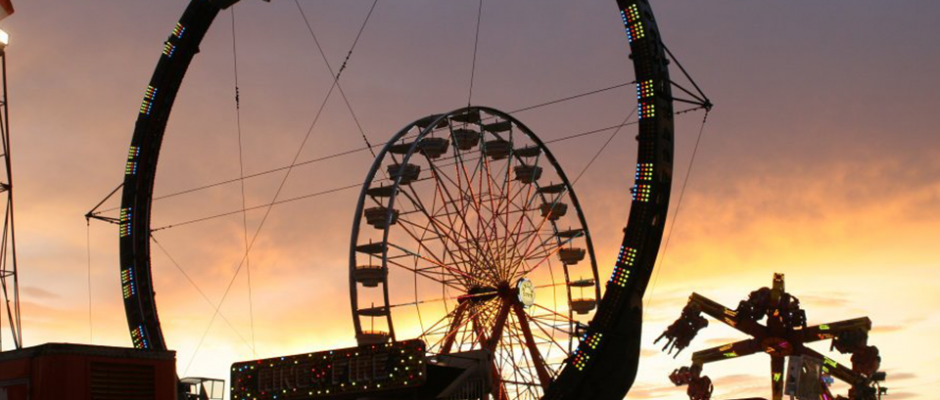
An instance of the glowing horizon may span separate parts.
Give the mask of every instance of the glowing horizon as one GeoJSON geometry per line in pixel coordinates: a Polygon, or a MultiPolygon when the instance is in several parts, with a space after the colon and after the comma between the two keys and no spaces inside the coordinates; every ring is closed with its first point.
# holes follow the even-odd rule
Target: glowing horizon
{"type": "MultiPolygon", "coordinates": [[[[799,6],[716,4],[654,4],[666,41],[715,102],[681,206],[676,208],[702,115],[694,113],[677,117],[677,164],[668,224],[676,223],[648,290],[641,371],[629,398],[671,398],[685,395],[665,379],[674,368],[689,364],[690,353],[738,337],[714,323],[675,361],[651,343],[677,317],[688,295],[695,291],[731,307],[780,272],[787,274],[787,291],[799,297],[812,323],[870,316],[874,329],[869,343],[880,347],[892,399],[921,398],[940,389],[940,383],[921,370],[940,361],[921,347],[940,333],[936,238],[940,236],[940,139],[935,135],[939,56],[916,50],[929,47],[938,30],[924,10],[872,3],[863,6],[815,5],[818,14],[799,6]],[[884,27],[871,33],[871,21],[884,27]]],[[[171,5],[146,3],[43,6],[23,2],[2,27],[17,38],[8,48],[24,336],[28,346],[52,341],[129,346],[117,265],[117,227],[93,222],[90,228],[91,290],[89,306],[85,213],[120,182],[137,107],[166,38],[187,1],[174,0],[171,5]]],[[[154,279],[164,332],[177,355],[179,374],[227,377],[231,362],[354,345],[348,299],[348,248],[356,189],[275,207],[251,254],[254,331],[251,326],[244,269],[220,311],[232,326],[217,318],[194,358],[195,349],[243,253],[241,215],[154,233],[206,295],[207,302],[162,252],[154,245],[154,279]]],[[[553,0],[535,10],[520,4],[486,5],[473,102],[513,109],[633,80],[622,25],[611,3],[575,5],[553,0]]],[[[380,5],[342,79],[343,87],[370,141],[379,144],[412,119],[465,105],[476,4],[444,5],[415,0],[407,4],[380,5]]],[[[288,164],[332,81],[293,5],[246,2],[237,6],[240,93],[248,175],[288,164]]],[[[219,16],[179,95],[160,165],[157,196],[239,176],[234,116],[230,13],[219,16]]],[[[626,127],[576,186],[594,239],[602,283],[611,274],[630,203],[636,152],[633,127],[626,127]]],[[[636,103],[633,85],[517,116],[545,140],[619,124],[636,103]]],[[[334,68],[341,63],[371,2],[304,4],[334,68]]],[[[362,182],[372,158],[367,151],[299,168],[290,179],[282,199],[362,182]]],[[[154,227],[241,208],[237,184],[155,203],[154,227]]],[[[715,397],[766,395],[770,387],[767,356],[707,365],[705,373],[715,380],[715,397]]],[[[364,145],[342,99],[332,97],[301,159],[311,159],[364,145]]],[[[578,174],[608,136],[604,133],[550,146],[569,175],[578,174]]],[[[267,205],[282,176],[276,174],[247,181],[247,205],[267,205]]],[[[265,209],[248,212],[250,233],[256,229],[265,209]]]]}

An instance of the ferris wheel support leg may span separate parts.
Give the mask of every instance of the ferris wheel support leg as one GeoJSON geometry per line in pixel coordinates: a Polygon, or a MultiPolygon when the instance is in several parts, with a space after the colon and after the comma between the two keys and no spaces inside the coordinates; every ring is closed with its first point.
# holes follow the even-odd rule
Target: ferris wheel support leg
{"type": "Polygon", "coordinates": [[[496,322],[490,335],[485,342],[485,348],[491,352],[494,352],[501,338],[506,322],[508,318],[512,302],[506,299],[502,299],[500,308],[496,318],[496,322]]]}
{"type": "Polygon", "coordinates": [[[552,381],[551,375],[549,373],[546,365],[540,354],[531,331],[528,318],[521,304],[516,303],[513,307],[524,337],[529,352],[531,357],[543,390],[547,390],[552,381]]]}
{"type": "Polygon", "coordinates": [[[496,352],[496,347],[501,339],[503,330],[511,308],[511,302],[506,299],[502,299],[500,308],[496,318],[496,322],[492,332],[485,342],[486,348],[493,356],[492,372],[494,380],[493,389],[493,394],[497,400],[508,400],[508,393],[502,381],[502,375],[495,362],[496,352]]]}
{"type": "MultiPolygon", "coordinates": [[[[491,342],[483,328],[483,325],[479,319],[479,313],[471,313],[471,323],[479,341],[480,347],[488,351],[490,355],[490,369],[491,393],[496,400],[508,400],[508,394],[502,381],[501,373],[496,362],[495,346],[492,348],[488,347],[491,342]]],[[[500,315],[503,309],[509,310],[504,301],[504,305],[500,309],[500,315]]],[[[501,335],[501,326],[499,332],[501,335]]],[[[498,337],[495,342],[498,343],[498,337]]],[[[497,321],[497,326],[500,325],[497,321]]]]}
{"type": "Polygon", "coordinates": [[[442,345],[440,352],[442,354],[448,354],[450,353],[457,336],[459,329],[463,324],[463,315],[470,304],[467,300],[460,303],[455,311],[453,319],[446,335],[444,343],[442,345]]]}

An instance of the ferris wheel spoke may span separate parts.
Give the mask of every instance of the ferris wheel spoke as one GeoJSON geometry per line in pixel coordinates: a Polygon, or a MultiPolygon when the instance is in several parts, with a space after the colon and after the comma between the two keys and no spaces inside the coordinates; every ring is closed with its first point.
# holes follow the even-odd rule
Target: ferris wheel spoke
{"type": "Polygon", "coordinates": [[[533,245],[535,244],[538,237],[537,233],[541,230],[544,225],[548,220],[547,214],[544,218],[543,216],[534,230],[532,234],[529,235],[520,242],[520,244],[529,243],[524,246],[525,250],[521,254],[525,255],[529,253],[532,249],[533,245]]]}
{"type": "Polygon", "coordinates": [[[532,252],[522,255],[522,259],[526,261],[533,261],[538,260],[542,261],[554,254],[566,245],[572,242],[580,236],[575,236],[561,240],[553,235],[542,240],[542,241],[532,252]],[[553,240],[557,240],[556,244],[552,247],[551,243],[553,240]],[[542,252],[536,253],[539,249],[542,252]]]}
{"type": "MultiPolygon", "coordinates": [[[[401,230],[417,242],[418,246],[432,256],[434,259],[429,259],[420,255],[419,253],[408,250],[396,245],[391,245],[405,252],[409,255],[415,256],[435,265],[446,268],[444,262],[439,258],[425,245],[423,240],[420,239],[416,233],[405,227],[405,225],[409,225],[414,226],[419,229],[424,229],[419,225],[414,224],[409,221],[405,221],[401,226],[401,230]]],[[[461,271],[462,276],[467,278],[466,274],[461,271]]],[[[454,272],[454,270],[448,269],[449,271],[454,272]]],[[[460,277],[455,276],[456,278],[460,277]]]]}
{"type": "MultiPolygon", "coordinates": [[[[499,217],[496,206],[495,196],[493,196],[493,175],[490,166],[489,158],[483,157],[483,163],[487,172],[481,175],[481,179],[486,175],[486,184],[490,192],[489,201],[490,205],[488,218],[481,218],[477,221],[482,221],[482,228],[486,234],[487,239],[485,242],[486,248],[485,250],[487,254],[492,254],[492,249],[491,242],[499,239],[499,232],[496,226],[496,221],[499,217]]],[[[498,262],[494,262],[492,267],[495,271],[498,278],[501,279],[504,277],[500,268],[502,267],[498,262]]]]}
{"type": "MultiPolygon", "coordinates": [[[[480,238],[470,229],[470,225],[467,220],[466,212],[466,208],[462,207],[457,207],[458,202],[453,197],[440,176],[444,175],[438,172],[437,168],[432,166],[432,171],[437,180],[438,184],[437,189],[442,198],[446,197],[449,202],[444,202],[452,204],[459,218],[459,225],[462,227],[465,234],[465,238],[475,244],[480,243],[480,238]]],[[[479,264],[483,262],[494,262],[486,252],[482,252],[478,249],[475,257],[471,258],[479,264]],[[490,259],[481,260],[480,256],[490,259]]],[[[476,211],[479,216],[480,213],[479,204],[475,204],[477,205],[476,211]]],[[[495,280],[499,277],[490,274],[490,278],[495,280]]],[[[471,275],[475,275],[475,271],[471,271],[471,275]]],[[[473,195],[471,193],[471,199],[475,199],[473,195]]],[[[461,196],[461,202],[463,202],[463,196],[461,196]]],[[[475,201],[472,203],[478,203],[475,201]]]]}
{"type": "Polygon", "coordinates": [[[525,356],[519,357],[515,350],[518,346],[513,341],[514,339],[518,340],[517,334],[511,329],[507,329],[507,333],[502,339],[500,348],[496,351],[501,362],[499,366],[500,372],[503,382],[514,382],[508,384],[513,388],[516,395],[518,395],[519,389],[515,382],[527,382],[531,380],[523,375],[529,372],[525,364],[520,365],[520,361],[528,361],[525,356]],[[507,371],[511,372],[512,376],[506,376],[507,371]]]}
{"type": "MultiPolygon", "coordinates": [[[[512,213],[512,207],[515,201],[522,192],[522,188],[526,187],[529,192],[534,184],[534,182],[527,184],[520,184],[518,190],[513,194],[511,175],[512,165],[514,161],[519,161],[515,155],[514,151],[512,135],[513,131],[510,129],[510,153],[505,167],[505,171],[501,174],[503,177],[503,183],[501,187],[501,201],[506,208],[499,213],[503,215],[501,222],[503,222],[504,237],[497,247],[497,251],[502,259],[505,255],[510,238],[517,236],[515,225],[510,229],[510,217],[512,213]]],[[[511,276],[508,271],[512,269],[512,264],[508,263],[506,272],[507,276],[511,276]]],[[[526,211],[524,205],[519,211],[524,214],[526,211]]]]}
{"type": "MultiPolygon", "coordinates": [[[[482,161],[484,165],[485,174],[481,175],[481,182],[485,175],[488,192],[489,207],[487,209],[490,217],[485,220],[481,219],[483,222],[482,226],[488,231],[487,236],[492,240],[487,242],[487,252],[493,254],[493,246],[490,244],[499,240],[499,222],[504,222],[500,218],[502,204],[506,197],[506,190],[505,186],[497,184],[494,178],[494,174],[489,157],[483,157],[482,161]],[[499,192],[497,196],[494,184],[499,188],[499,192]]],[[[512,161],[511,148],[511,141],[510,143],[510,154],[507,162],[504,166],[502,171],[497,171],[496,174],[505,176],[508,172],[512,161]]],[[[502,279],[507,279],[506,272],[507,265],[496,265],[498,272],[502,279]]],[[[508,223],[503,225],[505,229],[508,223]]]]}
{"type": "MultiPolygon", "coordinates": [[[[410,187],[409,189],[412,193],[402,192],[405,196],[419,212],[425,216],[434,226],[435,230],[442,239],[446,237],[456,244],[458,242],[457,238],[452,235],[448,235],[447,233],[459,233],[445,228],[449,225],[443,223],[437,218],[438,214],[437,210],[433,206],[431,212],[429,212],[422,201],[420,196],[416,193],[414,187],[410,187]]],[[[446,200],[441,197],[442,210],[447,210],[446,205],[446,200]]],[[[437,202],[437,196],[434,196],[434,202],[437,202]]]]}
{"type": "MultiPolygon", "coordinates": [[[[408,266],[398,262],[391,258],[389,258],[388,263],[394,266],[404,269],[413,273],[451,288],[458,291],[463,290],[463,288],[455,284],[453,280],[448,280],[444,278],[449,275],[442,273],[440,278],[434,277],[436,276],[430,274],[426,271],[420,271],[408,266]]],[[[457,283],[461,283],[459,280],[457,283]]]]}
{"type": "MultiPolygon", "coordinates": [[[[521,257],[522,262],[519,263],[520,267],[528,259],[533,256],[533,252],[546,246],[552,239],[556,239],[559,243],[553,248],[544,250],[544,252],[540,254],[540,261],[533,267],[526,270],[524,268],[522,275],[526,276],[541,265],[552,256],[562,250],[565,244],[572,242],[576,238],[581,236],[575,236],[562,240],[554,236],[554,235],[544,239],[540,242],[538,247],[532,247],[538,237],[537,232],[529,235],[531,237],[529,245],[527,245],[526,250],[521,257]]],[[[539,230],[546,220],[547,219],[543,217],[540,223],[539,230]]]]}
{"type": "MultiPolygon", "coordinates": [[[[527,205],[523,203],[519,218],[511,230],[515,232],[511,235],[512,239],[511,246],[508,237],[502,249],[502,256],[507,257],[514,258],[517,250],[519,239],[523,234],[522,230],[524,226],[523,222],[528,219],[526,212],[527,205]]],[[[510,276],[514,275],[517,268],[518,268],[517,263],[514,259],[511,263],[511,272],[510,276]]],[[[537,229],[533,229],[533,230],[525,232],[526,236],[537,233],[537,229]]],[[[528,185],[527,192],[531,192],[532,185],[528,185]]],[[[528,197],[529,193],[525,196],[528,197]]]]}
{"type": "MultiPolygon", "coordinates": [[[[447,265],[437,260],[425,257],[418,253],[409,250],[405,248],[392,243],[387,243],[389,247],[395,248],[403,252],[407,255],[415,257],[438,266],[447,271],[448,271],[458,275],[453,276],[460,281],[459,276],[466,278],[470,278],[470,276],[464,272],[447,265]]],[[[409,268],[413,272],[418,273],[418,270],[409,268]]],[[[455,287],[457,291],[462,289],[455,287]]],[[[402,229],[406,231],[408,229],[402,229]]],[[[410,231],[408,235],[411,235],[410,231]]]]}
{"type": "MultiPolygon", "coordinates": [[[[559,313],[556,311],[543,306],[537,303],[534,303],[533,306],[541,309],[547,312],[551,315],[555,316],[567,322],[573,323],[575,324],[580,323],[569,316],[559,313]]],[[[575,333],[562,330],[560,330],[561,332],[573,335],[575,333]]],[[[533,318],[533,320],[537,320],[540,318],[533,318]]],[[[558,329],[557,327],[553,329],[558,329]]]]}
{"type": "MultiPolygon", "coordinates": [[[[428,219],[428,225],[433,227],[433,231],[441,241],[444,250],[455,263],[451,265],[459,265],[468,260],[467,258],[459,257],[453,252],[448,244],[448,240],[457,245],[460,251],[459,240],[448,235],[439,227],[447,227],[443,225],[438,220],[430,215],[422,208],[423,213],[428,219]]],[[[425,240],[419,239],[406,228],[402,225],[403,230],[415,239],[422,248],[433,254],[424,244],[425,240]]],[[[399,218],[403,224],[411,225],[426,232],[432,230],[427,227],[423,227],[410,221],[406,218],[399,218]]],[[[445,264],[441,258],[435,257],[438,265],[445,264]]],[[[461,273],[462,276],[469,277],[466,271],[461,270],[457,268],[461,273]]]]}
{"type": "Polygon", "coordinates": [[[553,339],[554,335],[552,334],[555,332],[560,332],[570,337],[574,335],[570,332],[559,328],[555,325],[551,324],[547,324],[543,321],[541,321],[537,318],[531,318],[530,316],[529,320],[533,322],[536,327],[544,334],[547,342],[556,347],[564,354],[567,353],[566,349],[562,347],[560,343],[559,343],[553,339]],[[546,328],[550,330],[549,332],[546,328]]]}
{"type": "Polygon", "coordinates": [[[466,209],[460,214],[460,220],[452,219],[451,226],[461,225],[463,234],[456,244],[463,252],[467,254],[468,262],[467,268],[471,275],[480,279],[490,278],[491,282],[496,282],[496,276],[486,269],[480,270],[478,266],[493,262],[488,253],[481,251],[480,245],[484,240],[477,238],[469,227],[469,224],[465,223],[466,219],[465,215],[466,209]]]}
{"type": "Polygon", "coordinates": [[[424,338],[430,336],[435,330],[440,328],[437,327],[445,321],[454,316],[457,311],[461,308],[459,307],[452,310],[445,315],[433,324],[427,329],[423,331],[419,337],[424,338]]]}
{"type": "MultiPolygon", "coordinates": [[[[521,364],[514,373],[514,380],[517,395],[528,394],[534,399],[542,398],[538,392],[544,389],[539,374],[536,359],[545,359],[540,356],[533,357],[530,352],[526,343],[525,335],[521,330],[522,325],[517,325],[513,330],[513,335],[515,342],[513,345],[513,354],[521,361],[516,363],[517,365],[521,364]]],[[[549,380],[551,380],[551,371],[545,370],[549,375],[549,380]]],[[[533,341],[537,346],[545,344],[533,341]]],[[[547,368],[547,363],[541,364],[547,368]]]]}
{"type": "MultiPolygon", "coordinates": [[[[521,244],[529,242],[526,249],[522,254],[528,253],[531,248],[531,244],[530,240],[534,240],[538,235],[547,220],[547,215],[542,218],[538,224],[534,223],[534,222],[527,212],[522,212],[518,224],[522,225],[527,221],[533,228],[530,233],[524,236],[518,235],[514,238],[513,244],[511,248],[513,252],[517,252],[521,244]]],[[[538,190],[537,190],[529,196],[523,206],[523,210],[527,210],[535,199],[540,195],[538,190]]],[[[519,268],[522,264],[522,259],[519,262],[515,263],[514,268],[519,268]]],[[[553,202],[553,203],[558,201],[557,197],[553,202]]]]}
{"type": "Polygon", "coordinates": [[[530,354],[530,356],[543,390],[547,389],[552,380],[551,376],[540,353],[536,344],[530,328],[529,319],[522,307],[522,305],[517,303],[513,307],[515,312],[518,325],[522,332],[525,344],[530,354]]]}
{"type": "MultiPolygon", "coordinates": [[[[485,219],[485,202],[482,195],[484,191],[484,179],[486,163],[487,158],[481,147],[481,155],[476,164],[473,175],[468,180],[468,189],[473,197],[473,191],[474,185],[477,185],[477,191],[480,195],[477,201],[477,215],[475,228],[477,233],[476,237],[481,237],[488,232],[483,229],[487,222],[485,219]]],[[[491,268],[486,268],[494,275],[494,280],[499,281],[498,274],[491,268]]],[[[485,134],[481,131],[481,141],[485,141],[485,134]]],[[[490,259],[491,265],[495,264],[495,260],[490,259]]],[[[480,145],[485,147],[485,144],[480,145]]],[[[483,251],[483,249],[478,250],[483,251]]],[[[489,252],[484,253],[489,254],[489,252]]]]}
{"type": "Polygon", "coordinates": [[[519,208],[515,211],[510,208],[523,190],[523,186],[525,187],[526,197],[528,197],[531,190],[534,185],[528,185],[521,185],[515,194],[511,196],[507,202],[507,206],[505,214],[506,222],[506,235],[498,247],[500,257],[507,257],[507,255],[510,251],[510,239],[511,237],[514,244],[516,240],[522,233],[522,222],[524,218],[524,215],[527,211],[524,203],[521,208],[519,208]],[[510,228],[508,223],[510,216],[515,212],[519,212],[520,216],[519,221],[510,228]]]}
{"type": "MultiPolygon", "coordinates": [[[[444,174],[457,189],[461,193],[463,193],[464,186],[464,182],[466,182],[467,190],[470,194],[471,199],[475,198],[472,185],[473,179],[479,171],[480,164],[478,161],[476,164],[472,175],[468,172],[466,167],[467,163],[467,159],[464,158],[463,151],[455,148],[455,158],[458,159],[454,162],[455,174],[458,182],[454,182],[448,175],[444,174]]],[[[479,214],[480,207],[478,202],[474,201],[477,211],[479,214]]],[[[475,160],[483,159],[482,155],[475,160]]],[[[464,197],[461,197],[461,201],[463,201],[464,197]]]]}
{"type": "MultiPolygon", "coordinates": [[[[470,274],[479,279],[487,277],[478,276],[474,268],[478,265],[485,263],[488,255],[479,249],[479,245],[482,241],[480,238],[476,237],[467,220],[468,206],[451,202],[450,205],[455,208],[455,212],[448,216],[448,223],[438,222],[442,226],[441,230],[450,229],[455,232],[454,244],[465,257],[467,270],[470,274]]],[[[448,192],[442,189],[437,190],[439,194],[442,198],[447,196],[448,192]]]]}

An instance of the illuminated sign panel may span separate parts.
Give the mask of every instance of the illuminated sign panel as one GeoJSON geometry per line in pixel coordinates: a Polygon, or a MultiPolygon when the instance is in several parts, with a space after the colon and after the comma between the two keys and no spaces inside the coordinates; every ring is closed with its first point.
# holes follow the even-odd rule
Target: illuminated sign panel
{"type": "Polygon", "coordinates": [[[420,340],[407,341],[375,345],[367,345],[351,348],[237,363],[232,365],[231,378],[231,399],[236,400],[311,399],[341,396],[354,397],[358,394],[379,392],[418,387],[426,382],[425,343],[420,340]]]}

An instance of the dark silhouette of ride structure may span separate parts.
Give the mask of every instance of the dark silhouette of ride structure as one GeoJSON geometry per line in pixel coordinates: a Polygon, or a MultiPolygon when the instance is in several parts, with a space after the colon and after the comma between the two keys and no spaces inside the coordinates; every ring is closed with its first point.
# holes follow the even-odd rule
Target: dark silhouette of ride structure
{"type": "Polygon", "coordinates": [[[711,398],[713,387],[711,379],[701,373],[705,364],[761,353],[767,353],[771,358],[772,399],[781,400],[785,393],[800,399],[808,398],[830,400],[838,399],[865,400],[879,399],[888,390],[879,386],[887,375],[879,371],[881,359],[877,347],[868,345],[868,333],[871,329],[871,320],[865,317],[825,324],[807,326],[806,314],[796,297],[786,292],[783,274],[775,274],[771,288],[765,287],[754,291],[733,310],[696,293],[692,294],[681,315],[654,343],[667,339],[663,350],[671,354],[674,349],[677,355],[688,346],[700,330],[708,326],[708,321],[702,313],[752,337],[749,339],[695,352],[692,356],[692,366],[676,369],[669,378],[677,386],[688,385],[687,393],[692,400],[707,400],[711,398]],[[831,348],[843,354],[851,354],[851,369],[810,348],[805,344],[831,339],[831,348]],[[849,384],[848,397],[833,396],[828,387],[832,377],[849,384]],[[784,364],[788,357],[791,363],[785,380],[784,364]]]}
{"type": "MultiPolygon", "coordinates": [[[[590,315],[590,321],[572,325],[568,355],[551,369],[535,367],[537,373],[522,385],[537,385],[523,398],[566,399],[622,399],[632,385],[638,370],[642,324],[642,300],[654,268],[668,214],[674,157],[674,100],[696,106],[686,111],[711,108],[712,104],[693,81],[695,94],[670,80],[670,64],[680,65],[666,48],[648,0],[616,0],[616,5],[630,49],[637,93],[636,123],[638,148],[633,196],[616,266],[601,299],[598,278],[594,272],[566,281],[578,297],[568,299],[567,308],[579,315],[590,315]],[[685,100],[672,96],[674,87],[696,100],[685,100]]],[[[128,326],[134,348],[159,352],[168,349],[156,305],[151,268],[151,215],[158,160],[171,111],[190,65],[204,37],[220,11],[234,5],[239,0],[192,0],[165,43],[153,77],[145,90],[127,157],[119,217],[120,273],[128,326]]],[[[488,159],[505,163],[516,158],[538,157],[545,149],[531,146],[518,148],[494,135],[520,125],[502,117],[494,123],[476,120],[475,112],[454,113],[449,121],[466,124],[453,131],[449,146],[457,150],[482,149],[488,159]]],[[[477,306],[495,288],[503,307],[480,311],[494,322],[490,332],[476,332],[471,312],[454,320],[470,322],[472,335],[493,347],[504,327],[500,321],[524,319],[523,301],[511,302],[534,288],[531,282],[512,276],[497,280],[497,284],[469,288],[475,294],[466,307],[456,307],[454,316],[477,306]]],[[[511,397],[499,384],[486,384],[486,379],[499,378],[503,384],[517,384],[495,374],[485,349],[458,349],[461,355],[429,354],[426,367],[430,376],[433,370],[449,371],[450,366],[477,371],[488,391],[479,393],[472,384],[452,395],[462,398],[480,398],[493,394],[500,399],[511,397]]],[[[377,301],[363,299],[354,309],[358,343],[364,350],[398,345],[392,322],[388,297],[377,301]],[[372,329],[372,323],[384,320],[383,330],[372,329]]],[[[376,171],[395,179],[392,186],[367,186],[364,196],[381,199],[403,191],[421,175],[421,170],[404,162],[376,171]]],[[[386,231],[402,227],[410,217],[390,204],[371,205],[359,211],[365,229],[386,231]]],[[[386,264],[372,261],[351,265],[351,280],[358,291],[387,291],[388,271],[386,264]]],[[[438,138],[386,149],[394,155],[401,151],[436,161],[446,150],[446,143],[438,138]]],[[[537,202],[536,218],[552,221],[579,213],[573,203],[537,202]]],[[[533,164],[520,164],[510,171],[521,185],[532,186],[550,172],[533,164]]],[[[576,248],[557,246],[560,262],[588,266],[594,262],[588,246],[576,248]]],[[[385,261],[390,247],[385,240],[357,242],[350,252],[380,256],[385,261]]],[[[552,239],[567,243],[578,237],[588,238],[586,227],[560,227],[552,239]]],[[[291,390],[283,389],[278,398],[321,398],[325,395],[291,390]]],[[[269,368],[280,377],[293,370],[262,362],[254,368],[269,368]]],[[[566,190],[562,185],[542,186],[547,197],[556,195],[552,190],[566,190]]],[[[413,124],[422,129],[439,127],[432,120],[413,124]]],[[[372,359],[357,359],[355,366],[376,365],[372,359]]],[[[449,338],[427,344],[448,347],[449,338]]],[[[528,349],[534,361],[540,357],[538,349],[528,349]]],[[[514,333],[526,337],[525,328],[514,333]]],[[[258,398],[254,392],[241,398],[258,398]]]]}

